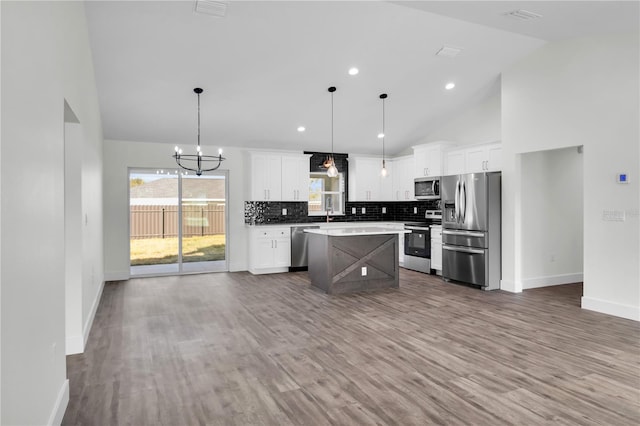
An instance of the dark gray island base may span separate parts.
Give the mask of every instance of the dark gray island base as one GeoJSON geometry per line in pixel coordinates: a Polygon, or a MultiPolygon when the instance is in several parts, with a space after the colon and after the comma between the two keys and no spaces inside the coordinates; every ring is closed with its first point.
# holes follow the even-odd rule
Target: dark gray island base
{"type": "Polygon", "coordinates": [[[398,260],[399,240],[398,233],[403,231],[385,229],[364,228],[353,230],[309,230],[308,250],[309,256],[308,268],[311,284],[329,294],[337,294],[359,292],[399,287],[399,267],[398,260]]]}

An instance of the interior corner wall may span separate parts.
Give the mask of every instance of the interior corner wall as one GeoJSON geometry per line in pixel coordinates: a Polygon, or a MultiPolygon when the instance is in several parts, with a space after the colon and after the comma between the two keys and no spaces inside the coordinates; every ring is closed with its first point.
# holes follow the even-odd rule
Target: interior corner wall
{"type": "Polygon", "coordinates": [[[0,169],[1,196],[0,231],[2,245],[0,278],[2,282],[1,317],[1,413],[0,424],[60,424],[69,398],[65,353],[64,208],[64,100],[68,102],[82,124],[84,137],[82,173],[91,175],[91,179],[83,183],[83,194],[92,193],[97,200],[81,214],[87,218],[82,229],[94,239],[85,253],[77,253],[78,257],[91,263],[95,271],[95,282],[86,283],[87,297],[97,297],[102,281],[102,142],[102,133],[94,73],[83,2],[19,2],[2,2],[1,31],[2,92],[1,105],[2,115],[0,169]]]}
{"type": "Polygon", "coordinates": [[[576,146],[564,149],[550,150],[523,154],[521,167],[522,179],[522,221],[524,225],[522,230],[523,240],[527,242],[522,248],[522,284],[524,289],[577,282],[583,282],[583,183],[582,156],[576,146]]]}
{"type": "Polygon", "coordinates": [[[522,250],[528,243],[522,231],[521,194],[523,181],[520,155],[530,152],[583,145],[584,203],[584,283],[582,308],[640,321],[640,272],[637,265],[640,258],[639,195],[639,119],[640,115],[639,82],[639,33],[575,39],[547,44],[502,73],[503,205],[503,290],[522,291],[522,250]],[[624,171],[630,175],[630,184],[616,184],[615,175],[624,171]],[[625,214],[625,221],[606,221],[609,210],[625,214]]]}
{"type": "MultiPolygon", "coordinates": [[[[116,280],[128,279],[130,275],[129,242],[129,189],[128,174],[129,168],[173,169],[177,167],[173,156],[173,145],[162,143],[154,143],[107,140],[104,144],[104,225],[105,279],[116,280]]],[[[221,165],[221,170],[228,170],[228,213],[229,223],[227,239],[230,271],[247,271],[247,239],[244,221],[244,189],[246,172],[244,168],[244,150],[224,147],[227,160],[221,165]]]]}
{"type": "Polygon", "coordinates": [[[469,107],[421,139],[427,141],[436,141],[440,140],[449,141],[462,145],[486,143],[500,141],[502,137],[501,134],[501,98],[500,93],[495,93],[482,101],[469,107]]]}

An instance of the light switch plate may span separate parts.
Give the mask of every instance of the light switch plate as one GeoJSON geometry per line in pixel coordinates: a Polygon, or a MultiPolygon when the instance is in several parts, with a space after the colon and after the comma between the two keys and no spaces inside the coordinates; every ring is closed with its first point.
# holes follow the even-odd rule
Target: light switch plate
{"type": "Polygon", "coordinates": [[[287,210],[286,208],[282,208],[282,215],[285,216],[287,215],[287,210]]]}
{"type": "Polygon", "coordinates": [[[366,208],[362,207],[361,211],[363,215],[366,214],[366,208]]]}
{"type": "Polygon", "coordinates": [[[386,214],[386,207],[382,207],[382,214],[386,214]]]}
{"type": "Polygon", "coordinates": [[[415,214],[419,213],[418,212],[418,208],[416,207],[414,207],[413,212],[415,214]]]}
{"type": "Polygon", "coordinates": [[[354,216],[356,213],[356,207],[352,207],[351,212],[354,216]]]}

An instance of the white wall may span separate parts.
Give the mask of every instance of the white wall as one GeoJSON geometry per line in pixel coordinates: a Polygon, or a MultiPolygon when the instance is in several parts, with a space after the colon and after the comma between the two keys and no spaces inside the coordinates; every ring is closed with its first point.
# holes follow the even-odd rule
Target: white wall
{"type": "Polygon", "coordinates": [[[583,163],[584,177],[584,282],[582,307],[618,316],[640,320],[640,273],[638,266],[640,256],[639,199],[639,115],[639,36],[635,34],[593,37],[550,43],[502,73],[503,209],[503,277],[502,288],[511,291],[521,291],[523,278],[522,251],[528,242],[525,238],[521,195],[523,180],[520,153],[584,145],[583,163]],[[626,222],[610,222],[602,220],[604,210],[618,210],[626,213],[626,222]],[[615,184],[615,174],[622,171],[629,172],[632,182],[627,185],[615,184]]]}
{"type": "Polygon", "coordinates": [[[0,168],[1,195],[0,206],[1,264],[0,279],[2,283],[1,318],[1,388],[1,425],[60,423],[68,400],[68,382],[66,378],[65,346],[64,147],[64,100],[71,106],[83,128],[84,140],[82,156],[82,195],[91,194],[91,200],[82,200],[88,220],[82,232],[92,238],[85,252],[77,253],[78,261],[92,265],[95,281],[83,283],[86,299],[97,299],[102,283],[102,180],[101,175],[102,135],[94,76],[83,2],[2,2],[1,29],[2,81],[2,116],[0,168]]]}
{"type": "Polygon", "coordinates": [[[501,100],[500,93],[496,93],[460,112],[435,130],[427,135],[421,140],[428,141],[440,141],[438,140],[450,141],[462,145],[485,143],[499,141],[501,140],[501,100]]]}
{"type": "MultiPolygon", "coordinates": [[[[104,224],[105,246],[105,276],[107,280],[128,279],[130,270],[129,251],[129,231],[128,168],[155,168],[175,169],[176,165],[173,156],[173,145],[166,144],[107,140],[104,144],[104,224]]],[[[227,238],[230,271],[238,271],[247,270],[247,240],[244,222],[244,204],[245,176],[243,150],[224,147],[224,155],[226,159],[219,170],[228,170],[229,174],[228,214],[229,220],[229,234],[227,238]]],[[[181,147],[188,149],[188,145],[182,144],[181,147]]],[[[205,151],[208,147],[202,146],[205,151]]]]}
{"type": "Polygon", "coordinates": [[[523,289],[583,281],[583,183],[582,156],[576,147],[562,149],[536,152],[522,155],[521,164],[522,186],[521,197],[523,230],[523,241],[527,241],[522,248],[522,277],[523,289]]]}

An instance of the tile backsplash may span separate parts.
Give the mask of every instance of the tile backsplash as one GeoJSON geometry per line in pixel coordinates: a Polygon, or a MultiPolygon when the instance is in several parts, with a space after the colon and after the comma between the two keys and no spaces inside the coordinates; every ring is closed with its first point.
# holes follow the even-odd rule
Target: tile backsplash
{"type": "MultiPolygon", "coordinates": [[[[424,219],[426,210],[432,210],[437,208],[437,201],[410,201],[406,202],[345,202],[345,216],[332,216],[332,222],[381,221],[419,221],[424,219]],[[355,207],[355,215],[351,212],[355,207]],[[362,215],[362,208],[366,210],[362,215]],[[384,208],[386,212],[382,213],[384,208]]],[[[308,206],[306,202],[263,202],[245,201],[245,223],[259,225],[268,224],[305,223],[322,222],[326,220],[326,216],[308,216],[308,206]],[[287,214],[282,215],[284,208],[287,214]]]]}

